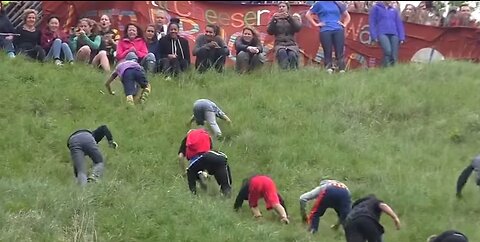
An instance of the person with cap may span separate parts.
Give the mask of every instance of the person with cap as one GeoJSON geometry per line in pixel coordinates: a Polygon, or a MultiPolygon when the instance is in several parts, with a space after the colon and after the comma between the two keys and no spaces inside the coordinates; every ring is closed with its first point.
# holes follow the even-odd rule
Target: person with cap
{"type": "Polygon", "coordinates": [[[220,190],[223,195],[229,199],[230,196],[232,180],[229,166],[227,162],[228,157],[223,152],[212,150],[212,141],[210,136],[206,130],[202,128],[198,128],[189,131],[181,143],[178,154],[179,163],[182,171],[185,171],[188,181],[188,185],[190,190],[193,194],[197,194],[196,189],[196,181],[199,181],[202,189],[206,190],[206,179],[209,175],[213,175],[220,186],[220,190]],[[185,164],[185,159],[189,161],[188,167],[185,164]]]}
{"type": "Polygon", "coordinates": [[[115,149],[119,146],[113,139],[113,137],[110,131],[106,125],[102,125],[93,131],[86,129],[79,129],[69,136],[67,143],[67,147],[69,148],[74,170],[74,174],[79,185],[83,186],[87,184],[87,182],[95,182],[103,175],[104,169],[104,160],[97,144],[106,136],[110,147],[115,149]],[[85,160],[85,155],[89,156],[93,162],[93,170],[91,176],[87,178],[87,170],[85,160]]]}
{"type": "Polygon", "coordinates": [[[332,208],[336,211],[338,218],[338,223],[332,226],[335,230],[340,224],[344,224],[345,219],[351,208],[351,195],[349,189],[344,183],[334,180],[322,180],[319,186],[308,192],[301,195],[300,198],[300,210],[303,222],[309,222],[309,233],[316,233],[318,230],[320,217],[322,217],[328,208],[332,208]],[[306,215],[306,205],[308,201],[313,199],[317,199],[312,209],[308,218],[306,215]]]}
{"type": "Polygon", "coordinates": [[[352,208],[345,220],[344,229],[347,242],[381,242],[384,233],[384,229],[380,222],[380,217],[383,212],[390,216],[393,220],[398,231],[401,225],[398,217],[395,212],[391,209],[389,205],[382,201],[372,194],[357,200],[353,203],[352,208]]]}
{"type": "Polygon", "coordinates": [[[212,101],[208,99],[199,99],[194,102],[193,109],[193,114],[188,123],[189,126],[195,120],[197,125],[203,126],[206,120],[210,126],[216,137],[221,137],[222,133],[216,121],[216,117],[217,117],[231,123],[230,118],[219,108],[217,104],[212,101]]]}
{"type": "Polygon", "coordinates": [[[468,179],[474,170],[476,174],[476,182],[477,186],[480,186],[480,155],[478,155],[472,160],[471,164],[466,167],[462,172],[458,178],[457,182],[456,191],[456,196],[459,198],[463,197],[462,196],[461,192],[468,179]]]}
{"type": "Polygon", "coordinates": [[[469,241],[467,237],[463,233],[453,230],[448,230],[439,235],[434,235],[430,236],[427,240],[427,242],[467,242],[469,241]]]}
{"type": "Polygon", "coordinates": [[[237,212],[242,205],[244,200],[248,200],[250,209],[253,214],[254,218],[261,218],[262,215],[258,206],[258,200],[263,197],[265,201],[266,209],[269,210],[274,209],[276,213],[280,216],[280,220],[282,223],[289,224],[289,220],[287,212],[284,201],[281,196],[278,192],[274,181],[269,176],[263,175],[255,175],[249,178],[243,180],[243,184],[236,198],[234,205],[234,210],[237,212]]]}
{"type": "Polygon", "coordinates": [[[134,96],[138,94],[137,85],[141,87],[142,91],[140,95],[141,102],[145,102],[148,96],[151,91],[151,87],[146,77],[145,71],[143,67],[137,62],[137,57],[133,55],[130,56],[128,56],[126,60],[118,64],[115,69],[106,82],[105,85],[108,91],[111,95],[115,95],[111,88],[111,84],[119,75],[123,85],[127,103],[133,105],[134,105],[134,96]]]}

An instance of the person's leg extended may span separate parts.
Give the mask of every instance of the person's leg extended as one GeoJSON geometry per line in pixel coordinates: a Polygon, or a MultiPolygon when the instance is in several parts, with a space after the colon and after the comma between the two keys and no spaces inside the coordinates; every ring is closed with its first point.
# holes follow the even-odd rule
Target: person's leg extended
{"type": "Polygon", "coordinates": [[[278,64],[279,65],[281,69],[287,69],[289,65],[288,54],[286,49],[284,48],[282,48],[277,50],[276,56],[278,64]]]}
{"type": "Polygon", "coordinates": [[[292,69],[297,69],[298,67],[298,53],[295,51],[291,50],[287,50],[289,64],[289,68],[292,69]]]}
{"type": "Polygon", "coordinates": [[[87,155],[92,159],[93,163],[93,169],[92,174],[90,179],[94,180],[92,181],[97,181],[101,176],[102,178],[104,171],[104,160],[102,155],[98,148],[98,146],[95,140],[93,139],[89,142],[91,143],[86,144],[85,150],[87,155]]]}
{"type": "Polygon", "coordinates": [[[345,39],[344,30],[339,30],[331,32],[333,33],[332,38],[333,36],[333,44],[335,51],[335,55],[338,65],[339,70],[345,70],[344,51],[345,44],[344,46],[345,39]]]}
{"type": "Polygon", "coordinates": [[[320,32],[320,41],[323,49],[324,57],[324,65],[328,72],[332,72],[333,70],[332,55],[333,47],[333,36],[332,31],[323,31],[325,32],[320,32]]]}
{"type": "Polygon", "coordinates": [[[399,48],[400,42],[399,38],[395,35],[391,35],[389,36],[392,53],[391,62],[390,64],[393,65],[395,65],[398,59],[399,48]]]}
{"type": "Polygon", "coordinates": [[[383,35],[379,35],[378,40],[381,47],[383,51],[383,65],[384,67],[388,67],[390,65],[392,58],[392,47],[390,42],[390,38],[386,35],[382,34],[383,35]]]}
{"type": "Polygon", "coordinates": [[[135,80],[139,85],[142,89],[142,93],[140,95],[142,103],[143,102],[145,102],[149,95],[151,91],[151,87],[149,83],[146,78],[146,76],[144,72],[136,69],[134,69],[135,80]]]}
{"type": "Polygon", "coordinates": [[[323,190],[318,196],[312,209],[308,219],[310,225],[309,232],[313,233],[317,233],[319,225],[320,217],[322,217],[326,211],[327,208],[329,208],[329,201],[331,198],[329,193],[328,192],[328,188],[327,190],[323,190]]]}
{"type": "Polygon", "coordinates": [[[223,134],[222,133],[216,121],[216,116],[214,112],[209,111],[205,111],[205,118],[206,120],[210,126],[216,137],[219,137],[223,134]]]}
{"type": "Polygon", "coordinates": [[[128,69],[126,70],[125,70],[121,79],[123,85],[127,103],[130,104],[134,104],[134,99],[133,97],[137,92],[135,77],[135,70],[133,69],[128,69]]]}
{"type": "Polygon", "coordinates": [[[85,155],[83,151],[80,146],[70,146],[70,151],[71,157],[76,179],[78,184],[84,186],[87,182],[87,170],[85,162],[85,155]]]}
{"type": "Polygon", "coordinates": [[[210,174],[213,174],[218,184],[223,195],[230,198],[231,186],[231,177],[229,176],[229,172],[226,155],[220,152],[210,151],[204,155],[204,162],[208,164],[207,169],[210,174]]]}

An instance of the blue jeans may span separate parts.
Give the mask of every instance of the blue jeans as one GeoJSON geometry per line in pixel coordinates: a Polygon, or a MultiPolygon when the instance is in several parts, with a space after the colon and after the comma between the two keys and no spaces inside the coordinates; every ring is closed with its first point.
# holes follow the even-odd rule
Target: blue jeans
{"type": "Polygon", "coordinates": [[[125,96],[129,96],[130,95],[134,96],[136,95],[138,91],[137,89],[137,85],[141,87],[143,89],[147,87],[148,86],[148,82],[146,78],[145,74],[143,71],[136,68],[128,68],[128,69],[124,71],[123,75],[121,78],[122,83],[124,88],[125,96]]]}
{"type": "Polygon", "coordinates": [[[297,52],[293,50],[284,48],[279,48],[276,54],[278,62],[278,63],[281,69],[298,69],[298,60],[299,56],[297,52]]]}
{"type": "Polygon", "coordinates": [[[341,70],[345,70],[344,52],[345,40],[344,30],[327,31],[320,32],[320,41],[323,49],[324,55],[324,60],[325,68],[328,69],[332,68],[333,64],[332,61],[332,57],[333,47],[335,50],[335,54],[337,62],[338,68],[341,70]]]}
{"type": "Polygon", "coordinates": [[[322,217],[328,208],[333,208],[336,212],[340,222],[343,226],[346,218],[351,209],[351,199],[349,191],[346,189],[333,186],[330,186],[320,193],[316,200],[311,212],[310,217],[310,228],[314,233],[318,231],[320,217],[322,217]]]}
{"type": "Polygon", "coordinates": [[[383,66],[385,67],[392,66],[397,62],[398,58],[398,54],[399,44],[400,42],[398,36],[391,34],[383,34],[379,36],[378,40],[381,47],[383,51],[383,66]]]}
{"type": "Polygon", "coordinates": [[[12,40],[8,40],[4,38],[7,36],[0,36],[0,48],[5,49],[5,50],[8,54],[10,52],[15,53],[14,45],[13,44],[12,40]]]}
{"type": "Polygon", "coordinates": [[[149,53],[144,57],[141,59],[139,59],[135,52],[130,52],[126,55],[125,59],[129,59],[136,58],[141,66],[145,68],[148,72],[150,72],[154,73],[156,68],[156,58],[154,54],[153,53],[149,53]]]}
{"type": "Polygon", "coordinates": [[[59,60],[60,58],[61,51],[63,51],[63,56],[64,54],[65,61],[72,62],[73,60],[73,54],[70,48],[67,43],[62,43],[62,40],[58,39],[55,39],[52,44],[45,59],[49,59],[53,58],[55,60],[59,60]]]}

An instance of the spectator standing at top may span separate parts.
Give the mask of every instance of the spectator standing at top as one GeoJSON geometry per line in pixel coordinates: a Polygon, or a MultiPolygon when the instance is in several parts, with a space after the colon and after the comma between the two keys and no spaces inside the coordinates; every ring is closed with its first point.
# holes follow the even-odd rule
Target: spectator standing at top
{"type": "Polygon", "coordinates": [[[337,65],[340,72],[345,72],[344,50],[345,44],[345,28],[349,23],[351,19],[350,15],[346,9],[346,6],[342,3],[338,1],[318,1],[308,11],[306,15],[307,18],[312,24],[320,29],[320,40],[324,54],[324,64],[328,73],[334,73],[332,55],[333,49],[335,49],[335,56],[337,61],[337,65]],[[317,15],[319,22],[317,23],[313,18],[313,14],[317,15]]]}
{"type": "Polygon", "coordinates": [[[124,37],[117,46],[116,57],[118,61],[122,61],[125,59],[133,60],[131,59],[138,59],[140,65],[144,67],[148,72],[154,72],[156,68],[156,59],[154,53],[149,53],[146,42],[144,38],[142,29],[137,25],[133,23],[129,23],[125,28],[124,37]]]}
{"type": "Polygon", "coordinates": [[[274,46],[276,58],[281,69],[294,69],[298,68],[299,50],[298,44],[295,39],[295,34],[301,30],[301,22],[289,14],[290,6],[287,1],[281,1],[278,5],[278,12],[274,13],[268,25],[267,30],[268,34],[275,36],[274,46]]]}
{"type": "Polygon", "coordinates": [[[12,35],[6,35],[8,34],[14,34],[15,30],[7,15],[2,1],[0,1],[0,33],[5,34],[5,35],[0,35],[0,49],[4,49],[7,53],[10,58],[14,58],[15,56],[15,49],[13,43],[14,36],[12,35]]]}
{"type": "Polygon", "coordinates": [[[46,59],[54,59],[56,65],[62,65],[61,56],[62,51],[65,61],[69,63],[73,63],[73,54],[68,44],[68,37],[67,33],[60,29],[60,23],[58,17],[53,16],[48,19],[46,28],[41,32],[41,45],[47,54],[46,59]]]}
{"type": "Polygon", "coordinates": [[[399,13],[395,8],[390,5],[391,1],[382,1],[376,3],[369,12],[369,16],[370,34],[373,41],[379,43],[383,52],[383,67],[393,66],[398,60],[399,45],[405,41],[405,37],[404,26],[399,13]]]}
{"type": "Polygon", "coordinates": [[[265,61],[265,57],[263,54],[263,47],[257,31],[251,26],[247,26],[243,28],[242,35],[237,37],[235,42],[236,56],[236,71],[240,73],[244,73],[255,69],[263,65],[265,61]]]}
{"type": "Polygon", "coordinates": [[[214,67],[217,72],[223,72],[224,66],[226,61],[226,57],[230,54],[230,52],[223,39],[220,35],[220,29],[217,25],[208,24],[205,28],[205,33],[198,36],[195,41],[195,46],[191,53],[196,56],[195,67],[200,73],[206,72],[209,68],[214,67]]]}
{"type": "Polygon", "coordinates": [[[19,35],[14,38],[14,42],[15,49],[17,53],[24,53],[29,57],[36,60],[43,62],[46,55],[44,50],[41,45],[41,34],[40,30],[36,28],[37,15],[37,11],[33,9],[26,9],[23,15],[24,25],[17,27],[16,32],[19,35]]]}

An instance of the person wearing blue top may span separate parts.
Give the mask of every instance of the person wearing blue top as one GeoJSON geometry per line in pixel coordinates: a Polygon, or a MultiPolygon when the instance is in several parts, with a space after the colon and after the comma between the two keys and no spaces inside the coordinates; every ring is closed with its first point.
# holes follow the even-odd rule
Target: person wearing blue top
{"type": "Polygon", "coordinates": [[[306,18],[315,26],[320,28],[320,40],[324,54],[324,63],[325,67],[329,73],[333,73],[333,63],[332,58],[333,46],[335,50],[335,55],[340,72],[345,72],[344,50],[345,38],[344,28],[349,24],[351,18],[344,4],[338,1],[318,1],[310,8],[306,14],[306,18]],[[313,17],[314,13],[318,18],[318,22],[315,21],[313,17]]]}
{"type": "Polygon", "coordinates": [[[398,61],[398,55],[399,45],[405,41],[405,37],[404,26],[399,11],[391,5],[391,1],[378,1],[371,9],[369,13],[369,28],[372,41],[379,43],[383,51],[383,66],[386,67],[393,65],[398,61]]]}

